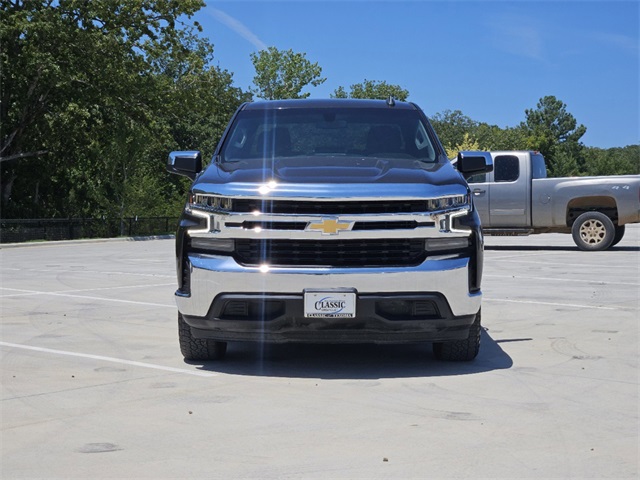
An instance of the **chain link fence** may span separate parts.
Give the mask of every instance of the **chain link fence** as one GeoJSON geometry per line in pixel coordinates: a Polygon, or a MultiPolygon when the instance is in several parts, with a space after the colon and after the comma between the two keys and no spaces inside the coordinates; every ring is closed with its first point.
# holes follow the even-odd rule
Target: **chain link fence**
{"type": "Polygon", "coordinates": [[[174,234],[178,223],[178,217],[127,217],[120,219],[107,218],[103,219],[83,219],[79,218],[57,219],[0,219],[0,243],[8,243],[45,240],[64,240],[94,238],[110,238],[122,236],[130,237],[174,234]]]}

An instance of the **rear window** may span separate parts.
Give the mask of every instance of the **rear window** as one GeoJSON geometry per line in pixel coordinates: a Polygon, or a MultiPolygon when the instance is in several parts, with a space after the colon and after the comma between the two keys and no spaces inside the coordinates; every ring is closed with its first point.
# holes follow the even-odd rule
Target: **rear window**
{"type": "Polygon", "coordinates": [[[500,156],[496,156],[494,160],[494,182],[511,182],[516,181],[519,177],[519,170],[520,164],[518,156],[508,155],[502,155],[500,156]]]}
{"type": "Polygon", "coordinates": [[[222,162],[230,162],[253,158],[331,156],[335,157],[346,156],[396,158],[410,158],[428,162],[436,162],[434,145],[420,116],[416,110],[358,108],[295,108],[291,109],[240,111],[220,152],[222,162]]]}

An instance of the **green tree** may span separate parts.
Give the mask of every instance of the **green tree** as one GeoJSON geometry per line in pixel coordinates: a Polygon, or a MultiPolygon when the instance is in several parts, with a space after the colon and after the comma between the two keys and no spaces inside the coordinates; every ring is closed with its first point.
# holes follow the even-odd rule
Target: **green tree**
{"type": "Polygon", "coordinates": [[[535,132],[540,130],[550,133],[553,139],[558,143],[573,142],[577,143],[586,132],[584,125],[578,125],[574,116],[567,112],[565,104],[553,96],[545,96],[539,100],[536,109],[525,109],[526,121],[526,127],[531,131],[535,132]]]}
{"type": "Polygon", "coordinates": [[[527,138],[526,133],[521,127],[508,127],[502,128],[495,125],[490,125],[486,123],[479,123],[473,130],[475,136],[482,150],[492,151],[501,150],[523,150],[527,149],[527,138]]]}
{"type": "Polygon", "coordinates": [[[577,176],[581,174],[578,159],[571,150],[561,147],[556,148],[553,157],[545,158],[548,170],[550,175],[556,177],[562,177],[577,176]]]}
{"type": "Polygon", "coordinates": [[[256,88],[251,90],[257,97],[269,100],[306,98],[311,94],[307,92],[303,93],[302,90],[309,85],[317,86],[325,82],[326,78],[321,77],[322,69],[317,63],[313,63],[306,59],[306,53],[295,53],[291,49],[284,51],[279,50],[275,47],[271,47],[250,55],[256,74],[253,81],[256,88]]]}
{"type": "Polygon", "coordinates": [[[554,97],[545,97],[540,100],[537,110],[526,110],[527,120],[514,127],[503,128],[483,122],[478,122],[465,115],[459,110],[447,110],[433,115],[430,120],[450,158],[460,149],[493,151],[500,150],[539,150],[545,155],[550,176],[598,175],[619,175],[640,174],[640,145],[630,145],[623,148],[602,149],[584,146],[579,142],[586,129],[583,125],[578,126],[574,117],[566,111],[566,106],[554,97]]]}
{"type": "Polygon", "coordinates": [[[137,123],[148,123],[156,100],[153,96],[153,79],[148,73],[145,54],[152,47],[163,44],[172,45],[179,41],[180,33],[175,27],[178,16],[195,12],[202,5],[201,1],[170,2],[128,1],[113,2],[45,1],[16,1],[2,1],[0,35],[2,72],[0,158],[2,165],[2,184],[3,216],[15,206],[20,214],[62,215],[71,186],[67,173],[84,160],[88,159],[94,151],[98,130],[110,129],[109,122],[116,118],[127,118],[137,123]],[[11,196],[23,205],[15,205],[11,196]]]}
{"type": "Polygon", "coordinates": [[[170,149],[200,147],[210,155],[231,113],[247,96],[233,86],[230,73],[212,66],[213,47],[196,36],[197,24],[180,23],[204,4],[201,0],[167,1],[133,0],[82,2],[76,0],[12,2],[3,0],[0,27],[2,78],[2,128],[1,137],[2,215],[6,217],[115,216],[178,213],[186,181],[166,174],[162,161],[170,149]]]}
{"type": "Polygon", "coordinates": [[[453,147],[445,147],[446,152],[449,159],[455,159],[459,151],[476,151],[481,150],[479,143],[468,134],[470,133],[465,133],[463,139],[461,143],[453,147]]]}
{"type": "Polygon", "coordinates": [[[567,112],[565,104],[553,96],[546,96],[540,99],[535,109],[525,109],[526,120],[521,126],[527,133],[527,148],[540,151],[547,160],[551,176],[558,176],[574,169],[573,165],[574,161],[578,170],[583,163],[582,156],[583,145],[579,142],[586,131],[585,125],[578,125],[574,116],[567,112]]]}
{"type": "Polygon", "coordinates": [[[350,86],[350,91],[348,94],[343,86],[339,86],[330,96],[333,98],[345,98],[368,99],[385,99],[392,97],[400,101],[406,101],[409,95],[409,91],[395,84],[389,84],[385,81],[374,81],[365,79],[362,83],[357,83],[350,86]]]}
{"type": "Polygon", "coordinates": [[[158,113],[158,118],[168,130],[168,136],[172,142],[169,148],[197,149],[202,151],[204,158],[210,158],[230,118],[240,104],[251,100],[251,94],[233,86],[233,77],[231,73],[214,65],[214,48],[207,41],[192,34],[185,34],[181,45],[176,51],[168,52],[161,50],[152,58],[153,73],[159,83],[159,91],[165,93],[162,102],[163,107],[158,113]]]}
{"type": "MultiPolygon", "coordinates": [[[[213,46],[203,39],[191,34],[185,35],[181,46],[169,54],[163,50],[159,50],[152,61],[154,74],[160,84],[158,91],[164,93],[163,106],[156,114],[158,125],[162,132],[162,142],[152,143],[154,149],[147,155],[149,166],[144,170],[155,174],[153,181],[161,185],[150,190],[157,192],[160,198],[170,199],[171,211],[176,215],[181,211],[184,201],[184,194],[190,181],[175,175],[167,175],[162,162],[158,162],[158,158],[165,158],[168,151],[175,150],[201,150],[205,163],[211,158],[229,120],[240,104],[251,100],[251,94],[233,86],[233,77],[231,73],[214,65],[213,46]]],[[[132,207],[145,204],[141,198],[129,202],[132,207]]],[[[141,182],[137,181],[133,183],[138,196],[143,191],[139,186],[141,182]]],[[[154,201],[156,197],[147,195],[147,202],[154,201]]],[[[136,215],[134,211],[128,210],[126,215],[136,215]]]]}
{"type": "Polygon", "coordinates": [[[176,27],[178,16],[192,14],[205,4],[200,0],[187,0],[179,2],[158,2],[135,0],[107,2],[81,2],[76,0],[44,1],[3,0],[0,28],[2,72],[2,142],[0,146],[1,162],[44,155],[50,151],[42,143],[42,137],[58,128],[60,123],[65,131],[78,120],[91,115],[91,108],[98,106],[115,107],[132,117],[140,118],[144,116],[148,99],[144,94],[150,79],[145,75],[146,55],[150,49],[163,45],[174,45],[180,40],[180,32],[176,27]]]}
{"type": "Polygon", "coordinates": [[[630,145],[622,148],[617,147],[615,148],[603,149],[592,147],[585,147],[584,151],[585,163],[585,173],[588,175],[636,175],[640,174],[640,145],[630,145]]]}
{"type": "Polygon", "coordinates": [[[450,111],[452,110],[447,110],[435,114],[429,119],[441,142],[447,151],[455,149],[456,145],[462,145],[465,141],[465,135],[469,135],[473,136],[478,123],[462,113],[460,110],[450,111]]]}

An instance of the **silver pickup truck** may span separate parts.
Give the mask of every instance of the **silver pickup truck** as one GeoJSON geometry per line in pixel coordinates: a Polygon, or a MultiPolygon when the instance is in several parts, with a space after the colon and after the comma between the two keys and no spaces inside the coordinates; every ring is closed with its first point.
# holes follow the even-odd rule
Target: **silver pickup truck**
{"type": "Polygon", "coordinates": [[[474,175],[468,179],[473,196],[474,204],[480,214],[483,232],[488,235],[523,235],[554,232],[571,233],[574,241],[580,249],[594,251],[603,250],[617,244],[623,237],[626,223],[640,223],[640,175],[556,178],[548,178],[544,158],[540,153],[529,151],[491,151],[494,165],[493,172],[474,175]]]}
{"type": "Polygon", "coordinates": [[[424,113],[415,104],[385,100],[294,100],[245,103],[239,108],[222,137],[210,165],[203,171],[200,151],[171,152],[167,170],[195,179],[176,234],[178,330],[182,355],[189,360],[218,360],[225,355],[228,341],[376,343],[432,342],[435,357],[448,360],[473,360],[479,351],[483,241],[477,212],[472,207],[469,188],[463,177],[492,169],[491,157],[485,153],[458,156],[458,172],[453,168],[424,113]]]}

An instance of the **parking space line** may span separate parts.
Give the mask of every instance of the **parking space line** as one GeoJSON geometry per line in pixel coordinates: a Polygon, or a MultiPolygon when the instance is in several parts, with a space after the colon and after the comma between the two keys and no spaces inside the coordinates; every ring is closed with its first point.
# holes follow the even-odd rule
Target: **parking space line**
{"type": "MultiPolygon", "coordinates": [[[[103,287],[83,289],[60,290],[55,292],[48,292],[51,293],[63,294],[74,293],[96,291],[107,291],[121,289],[130,289],[151,287],[172,286],[176,286],[175,281],[170,283],[155,284],[133,285],[124,285],[113,287],[103,287]]],[[[0,295],[0,298],[23,296],[36,295],[42,292],[25,291],[28,293],[19,293],[4,295],[0,295]]],[[[4,289],[9,290],[18,290],[14,289],[0,287],[0,290],[4,289]]]]}
{"type": "Polygon", "coordinates": [[[515,277],[512,275],[500,275],[484,274],[484,277],[502,278],[506,278],[511,280],[516,279],[514,278],[529,280],[535,280],[552,281],[576,283],[582,283],[602,285],[610,285],[633,286],[640,286],[640,283],[636,282],[632,283],[628,282],[616,282],[588,279],[590,280],[583,280],[568,278],[546,277],[541,277],[522,275],[516,275],[515,277]]]}
{"type": "Polygon", "coordinates": [[[32,346],[5,342],[0,342],[0,346],[5,347],[34,351],[44,353],[85,358],[95,360],[153,369],[176,373],[186,374],[203,377],[214,377],[218,375],[214,373],[197,370],[191,370],[165,366],[141,362],[127,360],[111,357],[73,352],[32,346]]]}
{"type": "Polygon", "coordinates": [[[608,263],[602,264],[572,263],[560,263],[552,259],[548,262],[526,260],[522,260],[519,258],[527,257],[531,257],[531,255],[527,256],[499,257],[490,257],[486,258],[485,262],[506,261],[506,263],[530,264],[541,265],[551,265],[555,267],[563,266],[568,267],[580,267],[592,269],[595,268],[618,269],[633,269],[638,270],[638,265],[631,264],[621,265],[612,265],[608,263]]]}
{"type": "Polygon", "coordinates": [[[83,289],[64,290],[55,292],[56,293],[74,293],[94,291],[104,291],[120,289],[135,288],[157,287],[168,286],[176,286],[176,282],[172,282],[170,283],[151,284],[135,285],[127,285],[112,287],[103,287],[83,289]]]}
{"type": "Polygon", "coordinates": [[[522,300],[518,300],[495,298],[490,298],[485,295],[483,298],[483,301],[526,304],[542,305],[577,308],[586,309],[609,310],[619,310],[632,311],[637,309],[630,307],[611,307],[591,305],[572,304],[568,304],[549,302],[532,301],[522,300]]]}
{"type": "Polygon", "coordinates": [[[4,290],[18,292],[21,294],[42,295],[66,297],[71,298],[77,298],[91,300],[110,302],[131,304],[149,306],[171,308],[176,308],[175,305],[163,304],[148,302],[144,302],[118,299],[114,299],[99,297],[53,292],[46,292],[30,290],[6,288],[7,287],[0,287],[0,290],[4,290]]]}
{"type": "Polygon", "coordinates": [[[26,272],[39,273],[43,274],[50,273],[61,274],[59,273],[90,274],[115,275],[150,277],[175,278],[175,274],[165,274],[147,273],[131,272],[109,271],[103,271],[79,269],[58,269],[54,270],[50,269],[45,270],[41,269],[28,269],[9,267],[2,267],[2,270],[26,272]]]}

